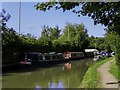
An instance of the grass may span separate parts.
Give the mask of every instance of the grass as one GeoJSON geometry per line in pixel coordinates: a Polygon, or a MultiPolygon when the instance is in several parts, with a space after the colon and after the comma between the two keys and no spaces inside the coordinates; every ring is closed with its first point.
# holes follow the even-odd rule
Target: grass
{"type": "Polygon", "coordinates": [[[110,67],[110,71],[109,69],[110,73],[112,73],[114,77],[120,81],[120,74],[119,67],[120,66],[116,65],[116,61],[114,60],[111,65],[110,67]]]}
{"type": "Polygon", "coordinates": [[[86,73],[80,86],[78,87],[81,88],[101,88],[102,86],[103,85],[99,82],[101,82],[100,79],[100,75],[97,71],[97,68],[104,63],[112,59],[112,57],[110,58],[102,58],[102,59],[98,61],[90,67],[86,73]]]}

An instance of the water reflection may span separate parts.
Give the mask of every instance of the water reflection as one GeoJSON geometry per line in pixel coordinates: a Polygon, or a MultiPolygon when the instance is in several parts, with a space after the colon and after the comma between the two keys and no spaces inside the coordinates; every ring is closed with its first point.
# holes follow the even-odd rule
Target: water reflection
{"type": "Polygon", "coordinates": [[[88,59],[86,60],[74,61],[72,62],[72,66],[71,70],[62,70],[64,64],[60,64],[53,67],[46,68],[42,68],[38,69],[35,71],[24,73],[13,73],[15,74],[8,76],[10,75],[3,76],[3,88],[36,88],[36,90],[39,88],[75,88],[79,86],[82,80],[85,73],[88,68],[92,63],[92,59],[88,59]]]}
{"type": "Polygon", "coordinates": [[[96,61],[100,59],[101,55],[95,55],[93,59],[93,61],[96,61]]]}

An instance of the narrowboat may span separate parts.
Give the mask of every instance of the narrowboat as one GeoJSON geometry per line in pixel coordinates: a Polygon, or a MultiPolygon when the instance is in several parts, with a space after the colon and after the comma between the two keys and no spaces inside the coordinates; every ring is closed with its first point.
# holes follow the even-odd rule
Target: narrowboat
{"type": "Polygon", "coordinates": [[[33,52],[29,52],[25,54],[25,60],[21,61],[20,60],[20,64],[25,64],[32,65],[37,64],[40,65],[38,64],[52,63],[58,63],[64,61],[64,58],[62,53],[57,53],[53,52],[49,53],[39,53],[33,52]]]}
{"type": "Polygon", "coordinates": [[[85,57],[84,52],[64,52],[63,56],[64,56],[65,59],[81,59],[85,57]]]}

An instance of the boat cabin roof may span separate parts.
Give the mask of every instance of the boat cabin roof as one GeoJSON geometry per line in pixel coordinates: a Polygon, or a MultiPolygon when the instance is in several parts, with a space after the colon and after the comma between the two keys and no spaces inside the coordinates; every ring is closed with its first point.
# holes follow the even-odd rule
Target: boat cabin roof
{"type": "Polygon", "coordinates": [[[37,55],[35,54],[40,55],[62,55],[62,53],[39,53],[33,52],[29,52],[26,54],[30,54],[37,55]]]}

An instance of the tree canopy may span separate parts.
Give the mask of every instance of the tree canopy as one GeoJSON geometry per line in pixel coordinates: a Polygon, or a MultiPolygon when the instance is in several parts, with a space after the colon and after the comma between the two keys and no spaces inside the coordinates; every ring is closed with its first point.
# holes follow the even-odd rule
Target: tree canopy
{"type": "MultiPolygon", "coordinates": [[[[79,16],[81,15],[85,16],[89,16],[90,17],[94,20],[94,24],[102,24],[109,27],[114,25],[115,26],[119,25],[120,21],[120,2],[47,2],[43,3],[39,3],[35,5],[35,8],[38,10],[47,11],[45,10],[50,10],[51,8],[55,8],[56,10],[61,9],[63,9],[63,13],[64,12],[67,10],[69,10],[75,13],[79,16]]],[[[120,33],[118,30],[119,34],[120,34],[120,33]]]]}

